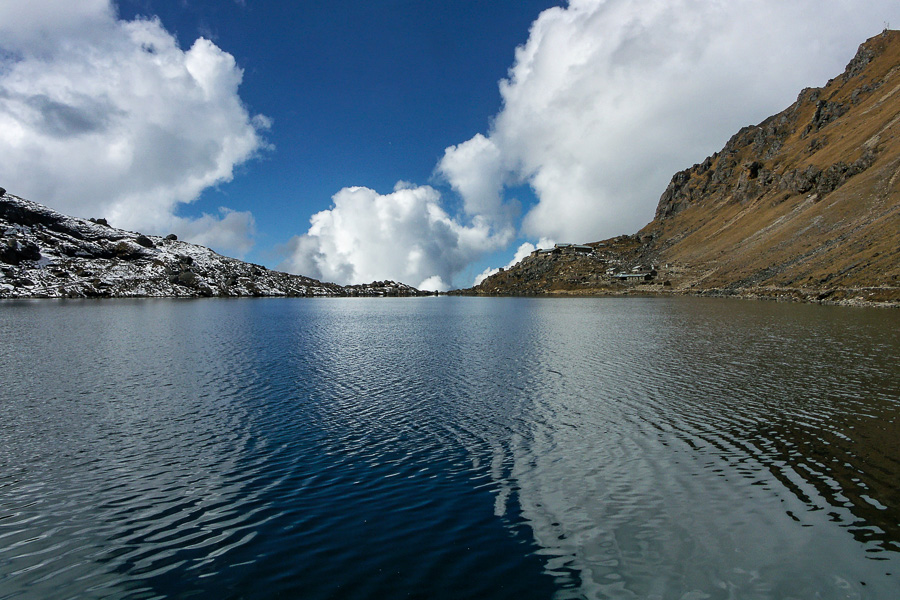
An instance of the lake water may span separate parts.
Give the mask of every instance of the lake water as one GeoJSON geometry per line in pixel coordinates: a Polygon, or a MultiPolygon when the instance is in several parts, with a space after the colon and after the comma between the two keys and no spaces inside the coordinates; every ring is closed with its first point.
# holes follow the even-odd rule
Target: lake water
{"type": "Polygon", "coordinates": [[[0,598],[667,598],[900,598],[900,311],[826,307],[715,299],[552,299],[443,297],[414,299],[329,299],[33,301],[0,304],[0,598]]]}

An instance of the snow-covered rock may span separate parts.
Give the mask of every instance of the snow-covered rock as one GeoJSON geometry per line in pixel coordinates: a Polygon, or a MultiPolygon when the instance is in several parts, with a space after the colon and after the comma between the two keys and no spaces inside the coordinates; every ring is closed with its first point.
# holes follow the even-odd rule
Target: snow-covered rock
{"type": "Polygon", "coordinates": [[[428,294],[404,284],[388,281],[365,285],[343,286],[318,281],[307,277],[269,270],[264,267],[220,255],[205,247],[177,240],[173,234],[165,237],[143,235],[110,227],[103,219],[87,220],[64,215],[42,205],[8,194],[0,190],[0,298],[145,297],[264,296],[407,296],[428,294]]]}

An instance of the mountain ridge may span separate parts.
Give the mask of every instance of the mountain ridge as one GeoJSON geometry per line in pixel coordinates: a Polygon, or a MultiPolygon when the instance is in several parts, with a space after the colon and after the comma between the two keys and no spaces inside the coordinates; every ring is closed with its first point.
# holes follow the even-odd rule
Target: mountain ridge
{"type": "Polygon", "coordinates": [[[735,296],[843,304],[900,305],[900,62],[900,32],[886,30],[863,43],[844,71],[821,88],[804,88],[791,106],[756,125],[744,127],[731,137],[721,151],[674,175],[659,199],[654,219],[637,233],[592,243],[590,255],[568,251],[536,253],[460,294],[492,295],[525,294],[621,295],[626,294],[693,294],[735,296]],[[625,273],[654,273],[648,281],[625,273]]]}
{"type": "Polygon", "coordinates": [[[341,285],[323,282],[307,277],[270,270],[262,266],[223,256],[205,247],[178,240],[176,236],[154,236],[113,228],[103,219],[84,219],[68,216],[42,205],[11,195],[0,187],[0,299],[19,298],[227,297],[294,296],[316,297],[353,296],[417,296],[434,294],[392,281],[380,281],[365,285],[341,285]]]}

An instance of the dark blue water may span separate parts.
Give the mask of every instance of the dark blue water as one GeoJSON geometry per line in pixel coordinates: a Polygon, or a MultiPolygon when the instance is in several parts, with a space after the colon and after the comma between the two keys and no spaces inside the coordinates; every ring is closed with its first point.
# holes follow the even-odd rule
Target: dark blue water
{"type": "Polygon", "coordinates": [[[515,299],[425,298],[399,299],[0,302],[0,598],[812,598],[900,598],[900,312],[698,299],[515,299]]]}

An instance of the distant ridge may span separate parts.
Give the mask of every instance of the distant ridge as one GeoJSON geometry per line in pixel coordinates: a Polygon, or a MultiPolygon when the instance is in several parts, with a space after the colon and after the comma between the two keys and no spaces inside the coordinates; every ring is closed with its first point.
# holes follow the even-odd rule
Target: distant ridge
{"type": "Polygon", "coordinates": [[[887,30],[863,43],[843,73],[821,88],[802,89],[795,104],[757,125],[740,129],[720,151],[690,168],[675,174],[660,198],[654,219],[637,234],[592,243],[595,252],[585,255],[564,252],[537,254],[459,294],[579,294],[684,293],[771,298],[847,304],[900,305],[900,32],[887,30]],[[648,280],[618,276],[641,271],[655,272],[648,280]]]}
{"type": "Polygon", "coordinates": [[[401,283],[386,281],[363,285],[342,286],[305,277],[269,270],[261,266],[222,256],[205,247],[180,241],[174,236],[149,236],[110,227],[104,219],[83,219],[67,216],[42,205],[11,195],[0,189],[0,298],[169,297],[290,296],[414,296],[431,294],[401,283]]]}

